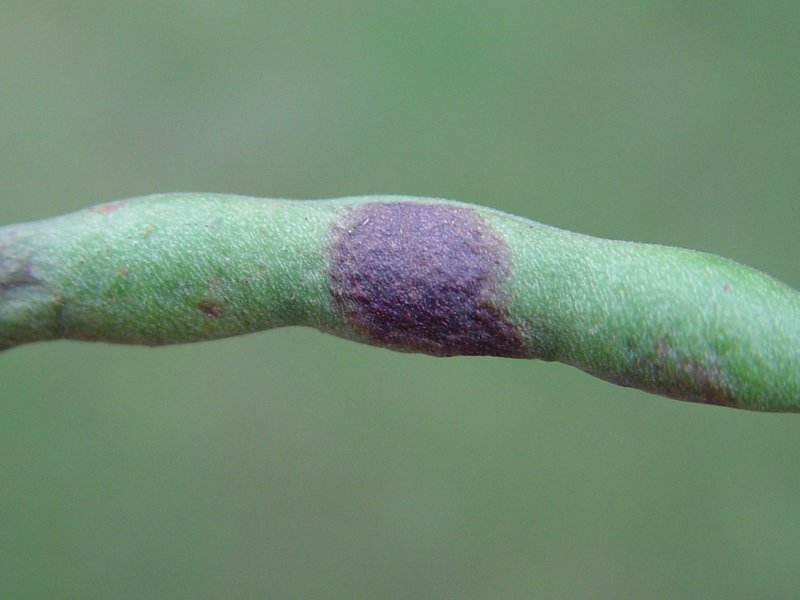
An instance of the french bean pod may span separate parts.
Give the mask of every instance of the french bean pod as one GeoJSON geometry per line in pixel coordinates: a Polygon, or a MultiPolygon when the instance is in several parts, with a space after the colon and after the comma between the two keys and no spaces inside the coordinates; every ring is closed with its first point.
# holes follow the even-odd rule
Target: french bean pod
{"type": "Polygon", "coordinates": [[[212,194],[167,194],[114,202],[40,221],[0,227],[0,350],[39,340],[68,339],[151,345],[193,342],[294,325],[310,326],[342,337],[395,350],[442,356],[487,355],[565,362],[610,382],[684,400],[763,411],[800,411],[800,293],[765,274],[714,255],[671,247],[601,239],[562,230],[483,207],[438,199],[376,196],[307,201],[275,200],[212,194]]]}

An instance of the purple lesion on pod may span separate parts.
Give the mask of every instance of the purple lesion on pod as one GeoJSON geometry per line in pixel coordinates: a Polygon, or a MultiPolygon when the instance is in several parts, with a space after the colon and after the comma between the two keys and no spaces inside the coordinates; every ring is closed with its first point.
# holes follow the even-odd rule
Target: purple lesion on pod
{"type": "Polygon", "coordinates": [[[396,201],[368,203],[352,207],[342,224],[335,228],[331,248],[330,290],[338,309],[357,335],[375,344],[395,349],[443,356],[464,355],[527,356],[519,333],[502,306],[500,287],[510,269],[506,244],[473,209],[453,205],[396,201]]]}

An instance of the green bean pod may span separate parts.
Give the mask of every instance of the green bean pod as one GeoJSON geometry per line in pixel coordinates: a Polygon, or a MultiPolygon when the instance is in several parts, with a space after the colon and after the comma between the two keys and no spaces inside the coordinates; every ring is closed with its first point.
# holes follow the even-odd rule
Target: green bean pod
{"type": "Polygon", "coordinates": [[[565,231],[483,207],[438,199],[390,196],[374,196],[308,201],[275,200],[213,194],[166,194],[115,202],[40,221],[0,227],[0,350],[39,340],[68,339],[151,345],[175,344],[232,336],[282,326],[310,326],[345,338],[397,350],[442,356],[489,355],[565,362],[610,382],[684,400],[762,411],[800,411],[800,293],[765,274],[714,255],[671,247],[601,239],[565,231]]]}

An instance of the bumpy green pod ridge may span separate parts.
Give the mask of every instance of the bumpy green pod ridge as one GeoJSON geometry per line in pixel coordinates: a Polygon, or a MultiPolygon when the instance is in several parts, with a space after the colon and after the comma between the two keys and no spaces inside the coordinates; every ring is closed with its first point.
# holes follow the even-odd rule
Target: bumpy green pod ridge
{"type": "Polygon", "coordinates": [[[554,360],[570,364],[609,381],[680,399],[754,410],[800,412],[800,293],[762,273],[714,255],[662,246],[605,240],[572,233],[482,207],[437,199],[379,196],[310,201],[270,200],[228,195],[166,194],[105,204],[55,218],[0,228],[0,350],[29,342],[59,338],[153,345],[209,340],[287,325],[303,325],[369,344],[439,356],[486,355],[554,360]]]}

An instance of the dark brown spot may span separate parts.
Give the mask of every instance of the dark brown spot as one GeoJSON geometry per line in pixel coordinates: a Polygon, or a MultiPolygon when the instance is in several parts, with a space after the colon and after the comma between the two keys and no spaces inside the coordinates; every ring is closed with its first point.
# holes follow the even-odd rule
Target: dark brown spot
{"type": "Polygon", "coordinates": [[[201,300],[197,305],[198,310],[206,317],[215,319],[221,317],[223,314],[223,308],[217,303],[211,300],[201,300]]]}
{"type": "Polygon", "coordinates": [[[694,394],[693,401],[716,405],[733,407],[737,406],[734,396],[722,383],[722,375],[720,369],[715,365],[704,365],[696,361],[686,360],[681,365],[684,375],[690,383],[690,392],[694,394]]]}
{"type": "Polygon", "coordinates": [[[470,355],[525,356],[523,344],[516,328],[502,308],[499,287],[507,275],[509,266],[506,246],[474,210],[459,206],[405,202],[359,204],[351,210],[344,224],[337,228],[331,247],[330,289],[337,306],[359,334],[378,344],[401,350],[421,352],[439,356],[470,355]]]}

